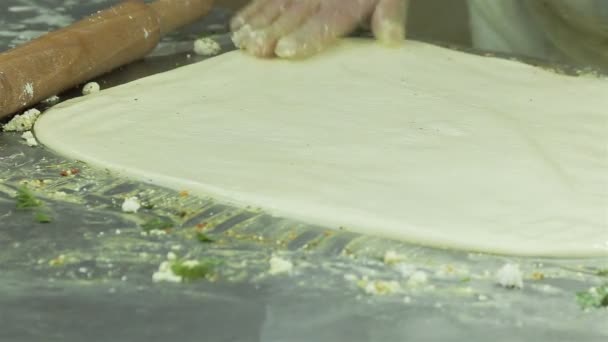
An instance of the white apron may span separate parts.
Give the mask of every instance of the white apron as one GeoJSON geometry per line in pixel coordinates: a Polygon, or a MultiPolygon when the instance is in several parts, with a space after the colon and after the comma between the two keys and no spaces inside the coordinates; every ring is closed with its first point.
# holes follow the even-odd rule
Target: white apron
{"type": "Polygon", "coordinates": [[[573,62],[580,65],[590,65],[604,67],[608,67],[608,0],[469,0],[474,47],[491,51],[511,53],[550,60],[573,62]]]}

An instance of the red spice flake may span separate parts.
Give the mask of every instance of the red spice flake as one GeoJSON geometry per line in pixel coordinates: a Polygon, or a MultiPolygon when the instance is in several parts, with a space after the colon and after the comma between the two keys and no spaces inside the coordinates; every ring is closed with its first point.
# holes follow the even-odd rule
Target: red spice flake
{"type": "Polygon", "coordinates": [[[62,170],[60,173],[60,174],[62,177],[66,177],[79,174],[80,172],[81,171],[77,168],[70,168],[72,169],[62,170]]]}
{"type": "Polygon", "coordinates": [[[200,232],[201,231],[202,231],[206,228],[208,224],[205,222],[203,223],[197,224],[196,226],[196,230],[200,232]]]}
{"type": "Polygon", "coordinates": [[[189,192],[184,190],[185,191],[181,191],[179,194],[180,197],[187,197],[189,196],[189,192]]]}

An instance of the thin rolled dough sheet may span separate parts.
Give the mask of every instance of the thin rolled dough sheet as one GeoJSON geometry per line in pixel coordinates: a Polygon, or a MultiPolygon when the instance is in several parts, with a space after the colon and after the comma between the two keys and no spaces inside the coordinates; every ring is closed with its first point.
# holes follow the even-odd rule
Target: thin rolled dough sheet
{"type": "Polygon", "coordinates": [[[64,155],[155,184],[214,197],[233,204],[258,206],[273,214],[334,228],[343,227],[354,231],[428,245],[502,254],[549,256],[608,256],[608,85],[605,80],[562,76],[516,62],[470,55],[412,41],[402,48],[386,49],[368,41],[348,40],[329,52],[307,61],[260,60],[235,52],[54,106],[37,124],[36,133],[41,142],[64,155]]]}

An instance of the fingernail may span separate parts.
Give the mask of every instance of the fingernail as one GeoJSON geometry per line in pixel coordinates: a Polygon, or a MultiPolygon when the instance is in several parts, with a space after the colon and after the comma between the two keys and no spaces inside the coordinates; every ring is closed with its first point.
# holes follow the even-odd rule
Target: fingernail
{"type": "Polygon", "coordinates": [[[245,45],[247,40],[250,39],[252,31],[250,26],[248,25],[244,25],[243,27],[233,33],[231,38],[236,47],[243,48],[245,45]]]}
{"type": "Polygon", "coordinates": [[[265,56],[272,54],[272,51],[268,51],[272,49],[270,35],[267,30],[256,30],[251,32],[248,42],[247,47],[248,52],[260,57],[265,56]]]}
{"type": "Polygon", "coordinates": [[[265,45],[268,39],[268,33],[264,30],[255,30],[250,32],[250,38],[252,42],[252,44],[256,46],[260,46],[265,45]]]}
{"type": "Polygon", "coordinates": [[[275,54],[280,57],[285,58],[292,58],[296,56],[297,52],[297,43],[295,40],[288,38],[284,39],[279,40],[275,49],[275,54]]]}

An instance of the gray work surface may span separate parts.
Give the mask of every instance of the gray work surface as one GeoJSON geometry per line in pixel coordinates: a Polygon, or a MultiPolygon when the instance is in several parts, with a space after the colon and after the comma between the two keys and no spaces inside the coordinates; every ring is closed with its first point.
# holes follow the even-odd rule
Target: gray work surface
{"type": "MultiPolygon", "coordinates": [[[[608,266],[605,259],[584,259],[572,260],[507,257],[434,249],[307,225],[266,215],[252,208],[234,208],[214,201],[118,178],[111,173],[56,156],[43,147],[27,147],[16,133],[1,133],[0,138],[0,341],[75,341],[379,341],[606,341],[608,337],[608,311],[604,309],[582,310],[576,302],[576,293],[608,281],[598,271],[608,266]],[[170,252],[187,259],[218,259],[222,262],[208,279],[184,283],[153,283],[152,276],[170,252]],[[24,182],[43,201],[54,222],[46,224],[36,223],[33,211],[15,209],[15,192],[24,182]],[[506,263],[519,264],[524,274],[524,289],[508,289],[496,285],[495,274],[506,263]],[[156,217],[170,219],[177,224],[164,234],[144,234],[140,224],[156,217]],[[122,214],[121,203],[129,196],[139,196],[148,205],[137,214],[122,214]],[[269,259],[273,256],[293,263],[292,272],[285,274],[269,274],[269,259]],[[204,229],[215,242],[203,244],[192,237],[198,229],[204,229]],[[394,251],[404,259],[395,265],[382,261],[386,251],[394,251]],[[414,272],[427,274],[427,281],[410,281],[414,272]],[[78,167],[78,175],[62,176],[62,171],[78,167]]],[[[0,10],[0,51],[105,6],[114,1],[3,0],[0,10]]],[[[100,79],[103,88],[201,59],[186,56],[196,33],[222,30],[228,14],[218,10],[209,19],[166,40],[152,58],[100,79]]]]}

